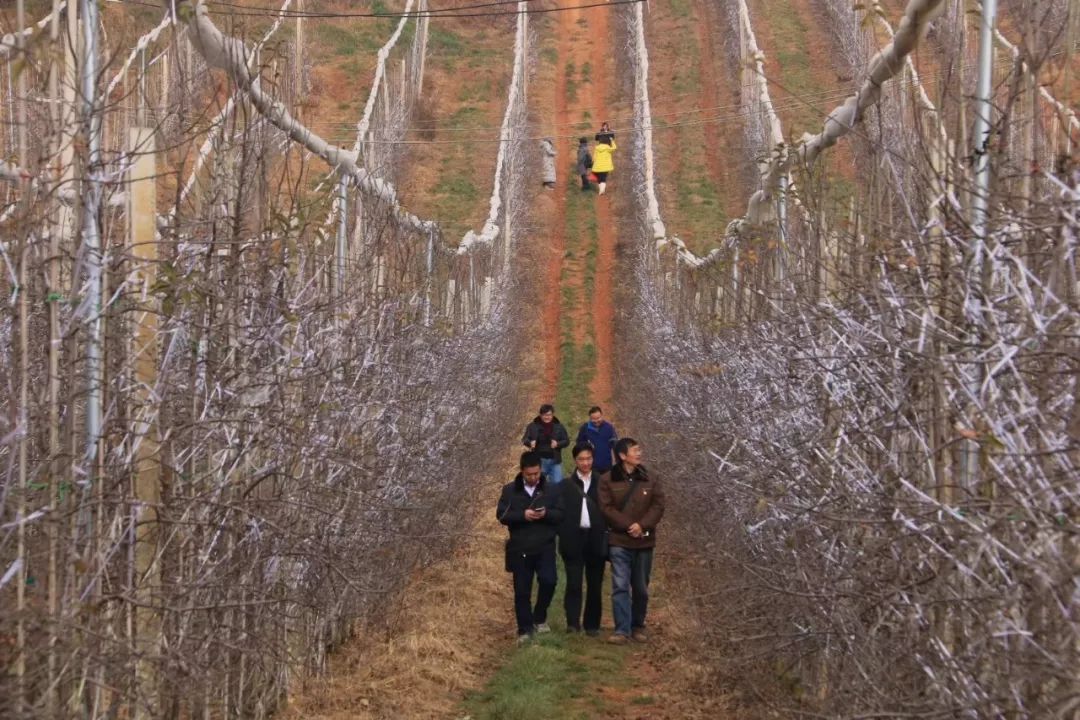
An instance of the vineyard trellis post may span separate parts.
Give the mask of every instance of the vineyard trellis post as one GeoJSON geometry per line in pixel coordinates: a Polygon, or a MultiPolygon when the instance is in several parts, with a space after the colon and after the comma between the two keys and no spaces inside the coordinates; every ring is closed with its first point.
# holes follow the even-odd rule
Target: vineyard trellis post
{"type": "MultiPolygon", "coordinates": [[[[522,98],[523,102],[527,102],[528,82],[528,73],[523,71],[521,80],[522,84],[522,98]]],[[[527,59],[529,52],[528,33],[527,31],[523,33],[522,37],[523,53],[527,59]]],[[[523,11],[519,6],[519,18],[523,11]]]]}
{"type": "MultiPolygon", "coordinates": [[[[154,128],[142,126],[129,129],[129,151],[134,159],[128,169],[128,234],[132,266],[129,280],[142,301],[137,303],[133,353],[134,381],[132,417],[134,421],[135,473],[132,521],[135,527],[135,586],[132,590],[136,602],[132,644],[141,659],[135,671],[136,687],[151,687],[154,681],[154,669],[146,658],[155,654],[160,631],[160,620],[152,606],[152,588],[159,586],[157,509],[159,505],[161,475],[157,393],[159,309],[154,294],[159,247],[155,239],[156,211],[156,181],[154,128]]],[[[136,705],[136,717],[149,717],[142,703],[136,705]]],[[[147,697],[155,697],[153,692],[139,692],[147,697]]]]}
{"type": "Polygon", "coordinates": [[[777,199],[777,230],[773,272],[776,285],[776,293],[775,306],[778,311],[783,311],[785,287],[785,255],[788,245],[787,222],[787,195],[790,184],[790,175],[786,172],[779,180],[777,199]]]}
{"type": "MultiPolygon", "coordinates": [[[[981,314],[985,311],[987,284],[983,282],[984,268],[993,260],[987,256],[987,229],[989,218],[990,167],[992,114],[992,84],[997,0],[982,0],[980,23],[974,129],[972,133],[975,162],[975,183],[971,206],[972,244],[969,272],[969,287],[976,288],[975,297],[969,299],[973,304],[971,321],[977,325],[981,314]]],[[[963,487],[970,491],[974,489],[978,479],[979,445],[973,438],[965,438],[961,450],[961,480],[963,487]]],[[[974,365],[969,372],[970,389],[968,401],[973,407],[980,384],[980,373],[974,365]]],[[[974,423],[975,417],[970,417],[967,421],[974,423]]]]}
{"type": "Polygon", "coordinates": [[[989,194],[992,98],[992,82],[994,51],[994,32],[997,0],[983,0],[980,25],[975,127],[973,132],[974,150],[976,164],[975,181],[975,193],[972,199],[972,223],[977,246],[973,252],[977,273],[982,261],[983,243],[985,238],[989,201],[989,194]]]}
{"type": "Polygon", "coordinates": [[[503,224],[503,245],[501,254],[502,266],[502,277],[505,278],[509,277],[512,239],[511,235],[510,220],[512,213],[512,196],[511,183],[507,183],[504,192],[504,207],[505,216],[503,224]]]}
{"type": "MultiPolygon", "coordinates": [[[[60,202],[54,202],[51,211],[49,234],[49,259],[47,273],[48,339],[48,509],[51,516],[58,510],[62,475],[66,474],[65,464],[60,461],[61,450],[60,371],[62,336],[60,322],[60,307],[64,292],[62,277],[61,243],[73,237],[73,209],[60,202]]],[[[73,153],[75,125],[75,107],[76,71],[74,52],[78,35],[77,3],[72,0],[53,0],[50,28],[50,42],[63,50],[53,54],[49,70],[49,96],[52,101],[51,119],[54,127],[50,152],[53,159],[52,178],[59,188],[69,186],[74,172],[73,153]],[[66,26],[62,32],[60,22],[61,5],[65,8],[66,26]]],[[[50,617],[56,617],[60,606],[60,523],[55,521],[48,524],[48,550],[47,606],[50,617]]],[[[59,697],[57,646],[60,638],[57,623],[50,623],[48,633],[47,680],[49,685],[44,701],[45,714],[50,717],[56,714],[59,697]]]]}
{"type": "Polygon", "coordinates": [[[297,0],[297,11],[295,31],[293,61],[293,84],[294,112],[297,119],[302,121],[304,116],[303,109],[304,87],[303,89],[304,67],[303,59],[304,31],[303,21],[304,17],[304,0],[297,0]]]}
{"type": "MultiPolygon", "coordinates": [[[[96,0],[80,0],[82,7],[83,30],[82,61],[83,128],[86,135],[87,158],[84,173],[82,240],[85,255],[87,290],[83,305],[88,327],[86,354],[87,397],[86,402],[86,474],[88,487],[93,484],[98,442],[101,431],[101,359],[103,335],[102,278],[102,251],[98,220],[101,190],[98,177],[101,152],[101,123],[97,108],[98,6],[96,0]]],[[[83,513],[87,512],[89,506],[83,503],[83,513]]]]}
{"type": "MultiPolygon", "coordinates": [[[[17,513],[18,520],[16,556],[20,564],[16,579],[16,604],[19,617],[16,627],[17,653],[14,670],[17,685],[15,703],[18,712],[23,712],[26,705],[26,662],[27,624],[22,618],[26,605],[26,587],[28,568],[25,524],[22,520],[27,512],[26,500],[28,485],[28,448],[30,436],[29,417],[29,312],[27,298],[29,288],[27,267],[31,253],[29,233],[24,228],[18,245],[17,313],[18,317],[19,357],[18,387],[19,405],[14,414],[14,424],[19,434],[17,448],[19,502],[17,513]]],[[[27,97],[26,73],[20,73],[17,88],[19,138],[18,153],[19,166],[25,170],[27,166],[27,97]]],[[[17,0],[17,38],[16,45],[21,61],[25,62],[26,44],[24,32],[26,23],[24,0],[17,0]]],[[[19,202],[25,223],[28,208],[30,183],[26,177],[19,180],[19,202]]]]}
{"type": "Polygon", "coordinates": [[[432,295],[434,284],[435,238],[435,232],[434,228],[429,228],[427,232],[426,263],[425,295],[424,306],[424,326],[431,326],[432,300],[432,295]]]}
{"type": "Polygon", "coordinates": [[[347,244],[347,225],[348,181],[347,176],[343,172],[338,181],[339,220],[335,243],[335,253],[332,296],[336,301],[340,298],[344,290],[345,276],[346,271],[345,266],[348,253],[347,244]]]}

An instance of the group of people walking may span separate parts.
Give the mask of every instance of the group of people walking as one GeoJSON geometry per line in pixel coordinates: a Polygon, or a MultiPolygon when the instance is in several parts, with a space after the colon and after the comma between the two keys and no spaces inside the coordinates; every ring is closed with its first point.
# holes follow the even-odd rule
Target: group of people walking
{"type": "Polygon", "coordinates": [[[577,165],[576,169],[581,178],[581,191],[590,191],[590,177],[595,177],[599,195],[605,194],[608,177],[614,170],[613,154],[617,148],[615,141],[615,135],[607,122],[603,122],[599,132],[594,135],[595,145],[591,154],[587,138],[583,137],[579,138],[577,165]]]}
{"type": "MultiPolygon", "coordinates": [[[[599,195],[605,194],[609,176],[614,170],[613,155],[617,148],[615,141],[615,134],[611,129],[609,123],[603,122],[600,129],[594,136],[595,144],[591,149],[587,137],[579,138],[576,162],[576,173],[580,176],[582,192],[591,190],[592,182],[596,183],[599,195]]],[[[541,142],[543,161],[543,186],[554,189],[556,183],[556,150],[553,138],[544,138],[541,142]]]]}
{"type": "Polygon", "coordinates": [[[580,426],[571,452],[575,469],[564,482],[562,475],[562,450],[569,445],[569,435],[549,404],[545,404],[523,433],[522,444],[528,449],[521,455],[517,477],[503,487],[497,508],[497,519],[508,528],[505,569],[513,575],[514,605],[519,643],[527,642],[534,634],[550,632],[547,615],[557,584],[556,549],[563,559],[566,578],[564,604],[567,632],[599,636],[602,612],[602,583],[607,562],[612,563],[612,607],[615,627],[609,643],[647,642],[646,620],[649,585],[657,526],[663,517],[665,501],[662,485],[642,464],[642,448],[633,438],[621,438],[598,406],[590,407],[589,420],[580,426]],[[535,578],[538,590],[535,602],[531,598],[535,578]]]}

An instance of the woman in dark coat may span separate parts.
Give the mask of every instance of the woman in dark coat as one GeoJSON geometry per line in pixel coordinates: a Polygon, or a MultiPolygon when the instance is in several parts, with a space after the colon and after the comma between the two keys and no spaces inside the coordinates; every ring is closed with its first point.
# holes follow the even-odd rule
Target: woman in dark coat
{"type": "Polygon", "coordinates": [[[598,143],[612,145],[616,134],[611,129],[609,123],[605,121],[601,126],[600,131],[596,134],[594,139],[598,143]]]}
{"type": "Polygon", "coordinates": [[[581,190],[585,191],[589,190],[590,186],[588,176],[593,162],[589,150],[587,138],[582,137],[579,140],[576,171],[580,175],[582,184],[581,190]]]}

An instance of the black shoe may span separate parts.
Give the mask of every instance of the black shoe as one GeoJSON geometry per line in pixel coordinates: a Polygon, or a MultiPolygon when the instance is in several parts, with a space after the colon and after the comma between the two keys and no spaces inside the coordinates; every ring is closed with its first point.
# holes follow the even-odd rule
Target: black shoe
{"type": "Polygon", "coordinates": [[[596,637],[600,635],[600,629],[585,629],[585,634],[590,637],[596,637]]]}
{"type": "Polygon", "coordinates": [[[567,625],[567,633],[572,634],[576,634],[581,632],[581,628],[579,626],[567,625]]]}

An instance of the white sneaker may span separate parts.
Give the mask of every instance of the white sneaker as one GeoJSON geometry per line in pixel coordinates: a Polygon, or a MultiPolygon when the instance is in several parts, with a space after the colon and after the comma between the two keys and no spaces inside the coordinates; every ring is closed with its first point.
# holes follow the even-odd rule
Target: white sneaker
{"type": "Polygon", "coordinates": [[[546,633],[550,633],[552,628],[546,623],[540,623],[535,626],[535,632],[539,634],[546,633]]]}
{"type": "Polygon", "coordinates": [[[601,195],[605,194],[606,187],[606,183],[600,183],[599,185],[599,189],[598,194],[601,195]]]}
{"type": "Polygon", "coordinates": [[[517,636],[517,645],[521,646],[527,644],[532,638],[531,634],[525,633],[526,634],[521,634],[517,636]]]}

